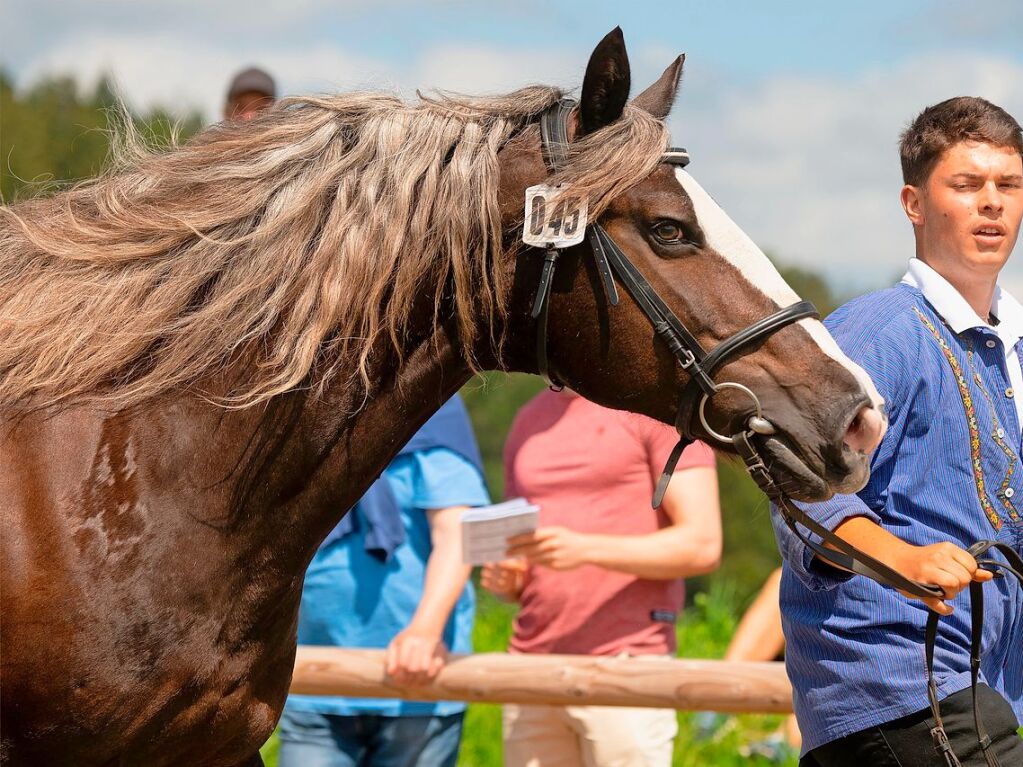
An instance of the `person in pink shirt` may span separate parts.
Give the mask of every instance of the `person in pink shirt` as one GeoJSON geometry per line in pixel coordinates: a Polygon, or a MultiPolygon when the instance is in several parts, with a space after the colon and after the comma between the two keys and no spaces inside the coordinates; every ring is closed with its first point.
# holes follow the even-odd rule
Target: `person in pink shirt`
{"type": "MultiPolygon", "coordinates": [[[[677,438],[673,429],[645,417],[603,408],[566,389],[561,392],[543,391],[523,407],[515,419],[505,447],[506,496],[522,496],[540,507],[540,527],[533,533],[509,539],[509,559],[484,567],[481,584],[501,598],[520,603],[510,647],[512,652],[652,656],[674,655],[676,648],[675,622],[684,600],[684,577],[711,572],[719,565],[722,543],[716,468],[711,449],[699,442],[685,450],[659,509],[650,508],[654,485],[677,438]]],[[[670,766],[677,722],[674,710],[577,706],[564,707],[508,705],[504,709],[504,764],[508,767],[559,767],[572,765],[630,767],[670,766]]]]}

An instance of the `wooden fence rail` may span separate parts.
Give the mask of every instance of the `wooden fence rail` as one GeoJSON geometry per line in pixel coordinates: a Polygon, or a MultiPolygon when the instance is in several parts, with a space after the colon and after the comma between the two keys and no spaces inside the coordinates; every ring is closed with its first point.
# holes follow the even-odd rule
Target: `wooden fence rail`
{"type": "Polygon", "coordinates": [[[431,685],[412,688],[398,686],[384,674],[384,651],[307,646],[299,646],[291,692],[301,694],[396,698],[419,700],[460,700],[472,702],[562,705],[600,705],[650,707],[754,713],[787,713],[792,711],[792,691],[781,663],[669,659],[658,657],[609,657],[562,655],[516,655],[493,653],[453,656],[431,685]]]}

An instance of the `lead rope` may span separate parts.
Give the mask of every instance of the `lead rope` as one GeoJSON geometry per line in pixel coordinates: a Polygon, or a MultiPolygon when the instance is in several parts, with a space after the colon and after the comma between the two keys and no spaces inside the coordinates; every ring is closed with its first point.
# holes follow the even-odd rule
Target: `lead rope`
{"type": "Polygon", "coordinates": [[[927,689],[928,698],[935,725],[930,731],[935,750],[940,755],[944,757],[947,767],[961,767],[961,763],[955,754],[948,739],[941,716],[936,684],[933,673],[933,658],[935,647],[937,624],[937,613],[931,611],[928,617],[925,633],[925,653],[928,672],[927,689]]]}
{"type": "MultiPolygon", "coordinates": [[[[780,509],[787,525],[805,545],[824,561],[917,596],[945,596],[941,590],[921,584],[906,578],[883,563],[859,551],[808,516],[785,496],[774,482],[758,452],[751,442],[753,431],[749,430],[735,437],[734,444],[748,471],[757,484],[780,509]],[[842,551],[837,552],[826,548],[804,536],[796,526],[797,522],[842,551]]],[[[969,588],[971,607],[971,637],[970,660],[972,705],[978,742],[988,767],[1000,767],[1000,761],[991,749],[992,741],[983,723],[978,704],[978,691],[983,633],[983,583],[972,581],[969,588]]],[[[936,752],[944,757],[947,767],[963,767],[950,744],[941,715],[933,664],[939,618],[938,612],[930,611],[925,631],[925,653],[928,679],[927,688],[928,699],[935,725],[930,731],[936,752]]],[[[1023,587],[1023,557],[1006,544],[989,540],[976,542],[968,551],[980,566],[995,572],[997,578],[1011,573],[1023,587]],[[998,550],[1008,562],[980,556],[992,549],[998,550]]]]}
{"type": "MultiPolygon", "coordinates": [[[[992,741],[982,721],[978,704],[978,688],[980,672],[984,600],[982,583],[974,581],[969,586],[971,613],[971,650],[970,654],[971,690],[974,720],[978,742],[988,767],[1000,767],[1000,762],[990,749],[992,741]]],[[[948,767],[962,767],[949,742],[940,713],[937,686],[934,676],[933,661],[940,615],[932,610],[928,617],[925,634],[925,653],[928,677],[927,690],[929,705],[936,725],[930,730],[936,751],[944,756],[948,767]]],[[[995,577],[1003,577],[1007,573],[1013,575],[1023,587],[1023,558],[1005,543],[989,540],[981,540],[967,550],[976,560],[980,566],[995,573],[995,577]],[[992,549],[998,550],[1008,562],[980,557],[992,549]]]]}

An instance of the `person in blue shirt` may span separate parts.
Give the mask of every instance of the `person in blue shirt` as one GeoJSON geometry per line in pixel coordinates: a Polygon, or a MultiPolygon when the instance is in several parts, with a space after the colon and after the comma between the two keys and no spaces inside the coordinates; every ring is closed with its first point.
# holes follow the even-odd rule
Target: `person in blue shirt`
{"type": "MultiPolygon", "coordinates": [[[[475,604],[468,566],[462,564],[460,516],[464,508],[489,504],[480,457],[464,405],[456,394],[416,434],[322,544],[307,570],[299,617],[298,643],[386,649],[387,673],[401,684],[420,684],[433,678],[442,669],[448,652],[470,653],[475,604]]],[[[460,702],[418,702],[395,699],[365,699],[290,695],[280,721],[280,767],[452,767],[457,761],[465,704],[460,702]]]]}
{"type": "Polygon", "coordinates": [[[832,568],[818,558],[774,514],[775,528],[785,561],[780,596],[786,642],[786,658],[803,745],[802,767],[913,765],[1023,765],[1023,744],[1016,731],[1023,712],[1023,591],[1014,577],[995,579],[965,550],[979,539],[995,539],[1023,551],[1023,465],[1020,460],[1023,413],[1023,373],[1018,352],[1023,332],[1023,307],[996,282],[1016,242],[1023,213],[1023,135],[1017,122],[1000,108],[981,99],[960,97],[926,108],[903,134],[900,149],[905,183],[900,198],[915,235],[916,252],[900,284],[856,299],[835,312],[825,322],[843,350],[869,373],[887,403],[888,431],[872,459],[870,481],[862,491],[803,508],[837,535],[914,580],[942,587],[946,598],[915,601],[873,581],[832,568]],[[984,754],[975,729],[969,661],[971,625],[968,595],[959,593],[974,580],[984,582],[983,649],[978,708],[992,741],[984,754]],[[954,757],[938,751],[927,695],[924,638],[929,609],[942,614],[934,662],[941,714],[954,757]]]}

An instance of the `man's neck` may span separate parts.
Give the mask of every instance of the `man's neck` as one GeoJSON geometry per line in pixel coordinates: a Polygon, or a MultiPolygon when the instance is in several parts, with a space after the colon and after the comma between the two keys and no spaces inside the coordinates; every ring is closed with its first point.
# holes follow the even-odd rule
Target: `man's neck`
{"type": "Polygon", "coordinates": [[[992,320],[990,315],[997,283],[997,276],[976,275],[961,269],[950,269],[943,263],[930,260],[925,256],[918,253],[917,257],[939,274],[955,288],[981,319],[990,324],[992,320]]]}

